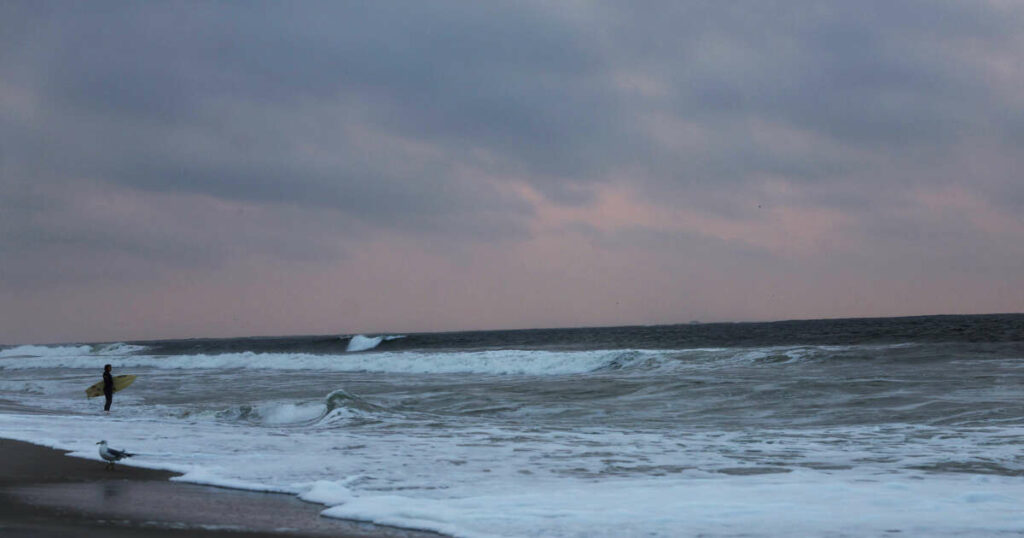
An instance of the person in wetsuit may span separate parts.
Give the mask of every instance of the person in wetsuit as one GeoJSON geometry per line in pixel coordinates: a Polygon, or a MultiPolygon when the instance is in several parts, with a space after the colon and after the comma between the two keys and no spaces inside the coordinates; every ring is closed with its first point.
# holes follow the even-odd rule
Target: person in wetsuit
{"type": "Polygon", "coordinates": [[[103,380],[104,383],[103,390],[105,398],[105,404],[104,411],[109,412],[112,401],[112,398],[114,390],[114,385],[113,378],[111,374],[111,370],[112,366],[109,364],[104,365],[103,380]]]}

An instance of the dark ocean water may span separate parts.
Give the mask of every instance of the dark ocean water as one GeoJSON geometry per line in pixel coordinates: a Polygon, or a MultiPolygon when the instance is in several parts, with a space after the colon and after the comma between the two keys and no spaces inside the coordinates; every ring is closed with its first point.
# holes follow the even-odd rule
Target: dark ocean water
{"type": "MultiPolygon", "coordinates": [[[[714,347],[756,347],[806,345],[856,345],[910,343],[1024,344],[1024,314],[996,314],[989,315],[782,321],[755,323],[696,323],[676,325],[513,330],[407,334],[402,338],[381,342],[375,351],[457,351],[509,349],[572,350],[615,349],[680,349],[714,347]]],[[[254,337],[222,339],[192,339],[137,342],[151,347],[149,353],[166,355],[233,353],[247,351],[262,353],[308,353],[333,354],[345,352],[349,341],[345,334],[308,336],[254,337]]]]}
{"type": "Polygon", "coordinates": [[[345,361],[358,356],[370,380],[364,388],[359,378],[345,385],[369,398],[387,399],[387,405],[408,412],[440,412],[464,417],[516,420],[527,417],[547,423],[582,424],[597,420],[603,426],[641,425],[653,428],[672,428],[680,424],[699,428],[832,427],[895,423],[964,427],[1024,421],[1024,315],[980,315],[643,326],[356,336],[368,350],[349,351],[352,335],[235,338],[141,342],[146,356],[236,357],[246,353],[281,361],[318,356],[345,361]],[[406,398],[396,403],[388,395],[397,385],[406,398]],[[510,370],[527,376],[492,376],[510,370]]]}

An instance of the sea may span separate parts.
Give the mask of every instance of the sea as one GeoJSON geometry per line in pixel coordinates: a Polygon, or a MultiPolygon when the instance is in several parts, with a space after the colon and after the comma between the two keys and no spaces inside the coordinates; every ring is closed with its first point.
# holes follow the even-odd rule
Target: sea
{"type": "Polygon", "coordinates": [[[96,441],[137,453],[129,464],[177,471],[184,482],[289,494],[322,506],[322,517],[351,519],[463,537],[782,536],[992,536],[1024,534],[1024,315],[978,315],[441,333],[334,335],[10,346],[0,348],[0,437],[29,441],[97,460],[96,441]],[[100,380],[103,364],[112,364],[114,374],[136,374],[136,383],[116,394],[110,414],[103,413],[103,398],[86,399],[83,389],[100,380]]]}

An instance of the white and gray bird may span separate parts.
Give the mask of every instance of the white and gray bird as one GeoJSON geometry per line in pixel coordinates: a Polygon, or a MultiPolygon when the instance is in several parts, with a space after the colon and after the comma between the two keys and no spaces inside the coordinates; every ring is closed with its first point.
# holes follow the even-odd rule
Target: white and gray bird
{"type": "Polygon", "coordinates": [[[97,443],[99,447],[98,451],[101,458],[107,462],[107,468],[109,469],[113,468],[115,462],[135,455],[125,451],[113,449],[107,446],[107,441],[103,440],[97,443]]]}

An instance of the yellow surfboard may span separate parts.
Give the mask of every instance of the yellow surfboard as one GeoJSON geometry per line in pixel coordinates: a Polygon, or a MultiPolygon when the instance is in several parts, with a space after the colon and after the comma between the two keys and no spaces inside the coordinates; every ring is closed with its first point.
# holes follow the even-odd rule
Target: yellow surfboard
{"type": "MultiPolygon", "coordinates": [[[[135,375],[119,375],[113,377],[114,392],[117,392],[127,387],[133,383],[137,376],[135,375]]],[[[89,398],[103,395],[104,382],[102,380],[86,389],[86,394],[89,398]]]]}

